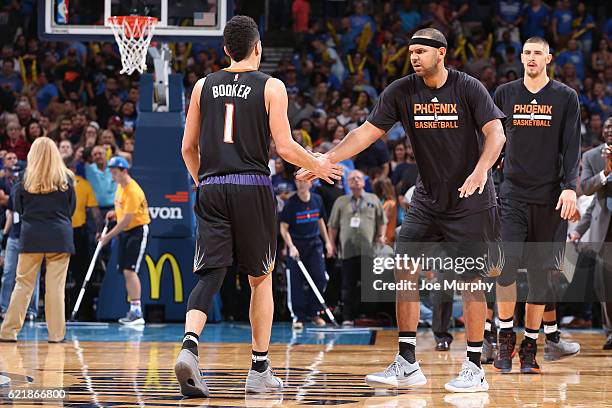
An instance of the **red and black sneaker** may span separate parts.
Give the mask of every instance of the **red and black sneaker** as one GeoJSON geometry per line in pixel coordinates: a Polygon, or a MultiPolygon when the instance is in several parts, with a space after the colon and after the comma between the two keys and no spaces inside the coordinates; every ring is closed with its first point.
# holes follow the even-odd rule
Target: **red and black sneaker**
{"type": "Polygon", "coordinates": [[[498,335],[498,350],[493,363],[495,369],[502,373],[510,373],[512,369],[512,359],[515,355],[516,335],[515,331],[500,331],[498,335]]]}
{"type": "Polygon", "coordinates": [[[523,340],[520,346],[519,352],[520,364],[521,364],[520,371],[521,373],[530,374],[539,374],[541,371],[539,366],[536,360],[537,346],[537,342],[531,341],[523,340]]]}

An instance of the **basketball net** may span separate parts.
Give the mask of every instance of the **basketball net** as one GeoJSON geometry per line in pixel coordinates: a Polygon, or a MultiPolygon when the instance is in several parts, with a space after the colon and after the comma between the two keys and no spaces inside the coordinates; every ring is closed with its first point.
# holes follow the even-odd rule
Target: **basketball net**
{"type": "Polygon", "coordinates": [[[119,73],[131,75],[136,70],[142,74],[146,69],[146,61],[147,51],[154,33],[155,27],[158,21],[156,17],[138,16],[111,16],[108,20],[119,48],[123,68],[119,73]]]}

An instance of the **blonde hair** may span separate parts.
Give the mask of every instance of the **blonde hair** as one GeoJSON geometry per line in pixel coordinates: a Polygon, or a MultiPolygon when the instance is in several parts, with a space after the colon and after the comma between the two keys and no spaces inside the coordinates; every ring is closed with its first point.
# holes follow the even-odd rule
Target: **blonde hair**
{"type": "Polygon", "coordinates": [[[36,139],[33,143],[27,157],[28,164],[24,176],[24,186],[25,190],[32,194],[44,194],[56,191],[66,191],[68,188],[68,182],[74,180],[74,174],[66,167],[57,147],[55,143],[52,139],[43,136],[36,139]]]}

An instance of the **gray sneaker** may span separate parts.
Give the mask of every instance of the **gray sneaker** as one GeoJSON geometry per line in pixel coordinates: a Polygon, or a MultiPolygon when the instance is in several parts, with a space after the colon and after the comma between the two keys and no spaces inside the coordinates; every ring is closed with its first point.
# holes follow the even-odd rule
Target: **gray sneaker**
{"type": "Polygon", "coordinates": [[[483,347],[481,355],[481,364],[492,364],[495,359],[496,349],[496,343],[490,341],[490,340],[485,337],[483,343],[483,347]]]}
{"type": "Polygon", "coordinates": [[[367,375],[365,378],[365,382],[370,386],[376,388],[386,388],[409,387],[425,385],[427,381],[417,362],[411,364],[398,354],[393,362],[382,372],[367,375]]]}
{"type": "Polygon", "coordinates": [[[145,321],[143,317],[142,312],[133,312],[129,310],[125,317],[118,319],[119,323],[127,326],[144,325],[145,321]]]}
{"type": "Polygon", "coordinates": [[[180,385],[182,395],[189,397],[208,397],[209,393],[209,390],[204,379],[202,379],[199,369],[199,357],[195,355],[187,349],[182,349],[177,358],[174,369],[176,377],[180,385]]]}
{"type": "Polygon", "coordinates": [[[482,367],[477,366],[466,358],[458,377],[445,384],[445,390],[453,392],[470,393],[488,391],[489,386],[485,378],[485,373],[482,367]]]}
{"type": "Polygon", "coordinates": [[[248,393],[282,392],[283,384],[281,379],[274,376],[269,359],[267,362],[267,367],[265,371],[260,373],[260,372],[253,370],[249,370],[246,381],[245,390],[248,393]]]}
{"type": "Polygon", "coordinates": [[[579,353],[580,349],[580,344],[576,342],[571,342],[560,339],[558,343],[553,342],[546,339],[545,343],[544,352],[544,360],[550,362],[560,360],[569,357],[573,356],[579,353]]]}

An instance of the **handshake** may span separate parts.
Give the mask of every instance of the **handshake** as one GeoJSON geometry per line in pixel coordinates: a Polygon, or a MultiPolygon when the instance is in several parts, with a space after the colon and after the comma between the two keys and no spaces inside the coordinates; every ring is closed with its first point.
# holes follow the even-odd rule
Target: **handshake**
{"type": "Polygon", "coordinates": [[[312,181],[317,178],[320,178],[330,184],[334,184],[334,180],[340,180],[344,172],[344,168],[340,165],[334,162],[335,153],[326,153],[328,154],[316,153],[311,153],[312,159],[308,166],[305,166],[296,173],[295,178],[302,181],[312,181]]]}

